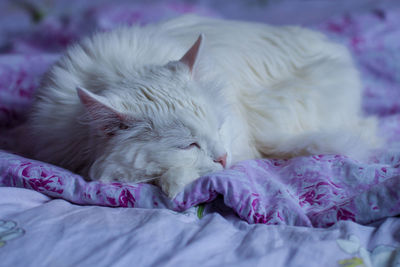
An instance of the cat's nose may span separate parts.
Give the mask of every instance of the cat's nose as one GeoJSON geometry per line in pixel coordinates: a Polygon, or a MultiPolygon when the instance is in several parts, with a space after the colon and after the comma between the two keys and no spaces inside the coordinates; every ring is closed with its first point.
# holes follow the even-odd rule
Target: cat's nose
{"type": "Polygon", "coordinates": [[[226,152],[223,156],[219,157],[215,160],[213,161],[220,164],[223,166],[224,169],[226,166],[227,154],[226,152]]]}

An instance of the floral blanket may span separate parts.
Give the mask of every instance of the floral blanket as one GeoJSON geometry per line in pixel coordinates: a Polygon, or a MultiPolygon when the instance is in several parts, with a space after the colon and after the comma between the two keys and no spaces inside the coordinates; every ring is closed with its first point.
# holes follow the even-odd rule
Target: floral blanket
{"type": "MultiPolygon", "coordinates": [[[[87,182],[79,176],[56,166],[15,155],[10,151],[0,151],[0,186],[32,189],[54,198],[61,198],[77,204],[117,207],[154,208],[165,208],[180,211],[217,199],[248,223],[281,224],[300,226],[329,227],[342,219],[364,224],[400,214],[400,146],[396,145],[400,140],[400,45],[400,8],[373,9],[366,12],[339,15],[307,26],[324,32],[332,38],[347,45],[353,54],[361,72],[364,88],[363,108],[366,114],[379,116],[380,132],[388,141],[388,146],[377,152],[368,163],[363,163],[338,155],[318,155],[287,160],[259,159],[239,163],[227,170],[202,177],[189,186],[173,200],[168,199],[156,186],[145,184],[87,182]]],[[[1,28],[2,36],[7,38],[0,39],[0,125],[3,132],[23,121],[35,90],[43,74],[58,57],[65,47],[94,29],[109,30],[120,24],[147,23],[189,12],[212,16],[226,17],[217,4],[214,8],[182,2],[145,4],[131,4],[127,2],[87,4],[72,3],[73,9],[62,1],[56,1],[57,5],[48,7],[35,2],[5,5],[2,13],[10,12],[3,20],[1,28]]],[[[3,137],[3,143],[10,142],[3,137]]]]}

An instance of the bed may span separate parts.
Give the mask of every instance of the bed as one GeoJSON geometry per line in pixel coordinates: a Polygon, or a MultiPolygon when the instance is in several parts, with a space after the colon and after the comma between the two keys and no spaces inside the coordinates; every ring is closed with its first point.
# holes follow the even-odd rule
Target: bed
{"type": "Polygon", "coordinates": [[[9,149],[0,149],[0,266],[400,266],[400,137],[400,4],[393,1],[288,1],[238,1],[228,5],[222,1],[97,1],[78,1],[56,0],[52,1],[0,1],[0,148],[12,147],[13,139],[9,130],[23,122],[41,77],[58,58],[65,47],[94,30],[108,31],[122,24],[145,24],[187,13],[194,13],[206,16],[240,19],[280,24],[299,24],[324,32],[332,39],[348,46],[358,66],[363,83],[363,113],[379,118],[379,133],[388,142],[384,147],[376,151],[368,161],[362,162],[340,155],[317,155],[287,159],[258,159],[241,162],[226,170],[202,177],[188,186],[171,201],[154,185],[144,184],[88,182],[78,175],[56,166],[18,155],[9,149]]]}

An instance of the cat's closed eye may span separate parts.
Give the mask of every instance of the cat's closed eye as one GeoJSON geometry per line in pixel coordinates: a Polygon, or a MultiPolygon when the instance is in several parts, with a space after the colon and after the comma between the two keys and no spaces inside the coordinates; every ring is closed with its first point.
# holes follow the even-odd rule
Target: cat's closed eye
{"type": "Polygon", "coordinates": [[[201,149],[201,146],[196,142],[194,142],[190,144],[189,145],[182,148],[183,149],[192,149],[194,148],[201,149]]]}
{"type": "Polygon", "coordinates": [[[129,126],[123,123],[120,123],[119,126],[120,131],[121,130],[125,130],[129,129],[129,126]]]}

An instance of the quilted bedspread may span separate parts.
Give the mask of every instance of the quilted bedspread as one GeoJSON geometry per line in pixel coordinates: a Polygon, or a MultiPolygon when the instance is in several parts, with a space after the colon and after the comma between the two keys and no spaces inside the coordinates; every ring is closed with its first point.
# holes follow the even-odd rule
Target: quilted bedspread
{"type": "MultiPolygon", "coordinates": [[[[17,187],[35,190],[53,198],[60,198],[76,204],[155,209],[171,209],[175,211],[184,211],[201,204],[218,202],[226,208],[230,208],[237,216],[251,224],[278,224],[298,226],[328,227],[342,220],[348,220],[362,224],[366,224],[391,216],[400,214],[400,96],[400,8],[391,7],[352,13],[339,13],[335,16],[329,16],[325,19],[317,18],[310,21],[287,21],[305,25],[325,33],[331,38],[348,46],[351,51],[360,70],[364,87],[363,108],[365,114],[378,116],[380,123],[380,133],[387,141],[387,145],[375,153],[369,161],[364,163],[339,155],[317,155],[286,160],[260,159],[241,162],[226,170],[204,176],[189,185],[173,200],[168,199],[158,187],[148,184],[88,182],[81,177],[62,168],[17,155],[5,150],[0,151],[0,185],[4,187],[17,187]]],[[[0,19],[0,133],[3,144],[11,142],[4,133],[24,120],[33,95],[43,74],[58,58],[65,47],[94,30],[109,30],[120,24],[148,23],[189,12],[208,16],[233,17],[279,23],[278,16],[262,16],[259,11],[253,18],[251,10],[240,14],[222,8],[218,5],[211,7],[190,2],[156,2],[151,5],[123,2],[114,3],[101,1],[96,4],[73,1],[68,5],[63,1],[54,1],[58,4],[49,8],[27,4],[16,6],[3,4],[2,13],[10,13],[0,19]]],[[[204,213],[211,212],[212,208],[204,208],[204,213]]]]}

